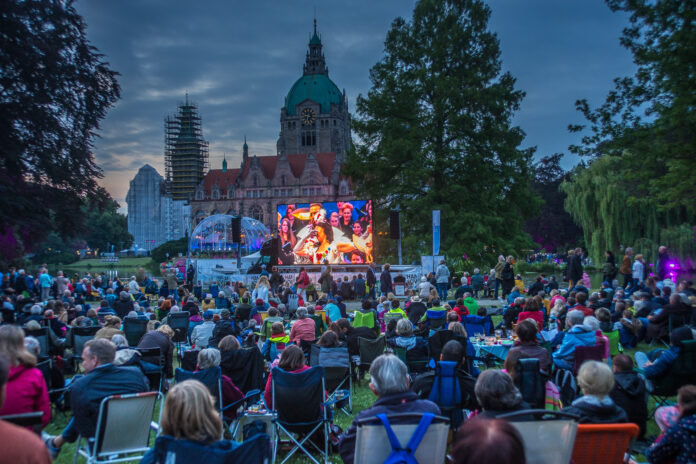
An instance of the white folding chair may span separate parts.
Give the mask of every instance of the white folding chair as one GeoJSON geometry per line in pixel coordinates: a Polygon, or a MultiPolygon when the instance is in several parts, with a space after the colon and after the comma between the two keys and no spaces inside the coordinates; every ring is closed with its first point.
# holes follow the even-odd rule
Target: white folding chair
{"type": "Polygon", "coordinates": [[[533,410],[527,410],[498,416],[499,418],[508,420],[519,432],[523,440],[527,462],[538,464],[545,464],[566,463],[570,462],[578,426],[575,416],[557,411],[533,410]],[[529,416],[536,415],[541,420],[534,420],[514,421],[515,416],[529,416]]]}
{"type": "MultiPolygon", "coordinates": [[[[358,421],[355,447],[354,464],[382,464],[393,450],[383,424],[377,417],[371,417],[358,421]]],[[[442,464],[445,460],[447,441],[449,430],[449,419],[436,415],[414,454],[419,463],[442,464]]],[[[404,414],[389,414],[388,417],[391,427],[401,444],[407,443],[416,429],[423,414],[406,413],[404,414]]]]}
{"type": "Polygon", "coordinates": [[[78,437],[74,462],[76,464],[79,456],[83,456],[88,464],[97,464],[116,463],[136,460],[141,458],[149,449],[151,430],[156,430],[160,421],[161,409],[156,424],[153,420],[157,401],[163,398],[161,392],[147,392],[134,394],[108,396],[101,401],[96,430],[94,438],[86,439],[83,446],[83,436],[78,437]]]}

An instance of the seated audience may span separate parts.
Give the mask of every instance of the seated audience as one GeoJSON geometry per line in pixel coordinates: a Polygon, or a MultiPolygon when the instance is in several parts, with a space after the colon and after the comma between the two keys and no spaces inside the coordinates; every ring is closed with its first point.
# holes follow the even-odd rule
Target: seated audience
{"type": "Polygon", "coordinates": [[[609,394],[614,403],[625,411],[628,417],[628,421],[637,424],[640,428],[640,438],[645,435],[648,412],[645,380],[633,369],[633,362],[631,358],[624,354],[620,354],[613,357],[612,361],[615,383],[613,388],[609,394]]]}
{"type": "MultiPolygon", "coordinates": [[[[689,327],[681,327],[674,330],[671,335],[670,346],[668,350],[657,349],[646,354],[642,352],[635,352],[634,358],[639,369],[648,380],[653,380],[667,373],[677,358],[683,346],[683,341],[692,340],[694,339],[692,331],[689,327]]],[[[651,384],[648,384],[648,389],[652,391],[651,384]]]]}
{"type": "MultiPolygon", "coordinates": [[[[2,449],[2,461],[9,463],[46,464],[50,464],[52,460],[47,450],[35,433],[2,420],[0,420],[0,449],[2,449]]],[[[11,368],[11,364],[4,353],[0,352],[0,410],[5,410],[6,390],[8,379],[8,375],[11,368]]]]}
{"type": "Polygon", "coordinates": [[[476,418],[464,424],[457,432],[452,445],[452,463],[461,464],[501,463],[512,464],[526,464],[523,440],[516,428],[507,421],[499,419],[492,419],[476,418]]]}
{"type": "MultiPolygon", "coordinates": [[[[216,447],[219,442],[223,429],[222,422],[213,398],[206,387],[200,382],[193,380],[187,380],[173,386],[167,395],[164,403],[160,425],[160,433],[178,440],[189,441],[202,446],[216,447]]],[[[153,464],[163,462],[164,456],[156,457],[154,448],[147,452],[140,462],[142,464],[153,464]]],[[[173,455],[172,460],[178,460],[173,455]]],[[[166,460],[171,459],[167,455],[166,460]]]]}
{"type": "Polygon", "coordinates": [[[349,464],[353,463],[355,448],[355,441],[357,429],[357,422],[362,419],[373,417],[379,414],[418,413],[426,413],[441,414],[438,406],[427,400],[418,399],[417,394],[409,390],[409,377],[406,365],[394,355],[386,354],[378,357],[374,360],[370,368],[370,389],[378,398],[372,406],[358,413],[350,427],[339,438],[339,452],[344,463],[349,464]]]}
{"type": "MultiPolygon", "coordinates": [[[[164,374],[167,379],[173,378],[173,362],[174,346],[172,339],[174,336],[174,332],[169,325],[164,324],[153,330],[149,330],[141,339],[137,347],[142,349],[151,348],[159,348],[164,360],[164,374]]],[[[155,364],[159,364],[158,360],[145,358],[142,360],[155,364]]]]}
{"type": "Polygon", "coordinates": [[[596,342],[596,333],[591,329],[583,325],[584,317],[583,311],[572,310],[567,313],[566,322],[567,330],[562,337],[560,346],[552,355],[554,363],[557,367],[569,370],[572,370],[574,366],[575,348],[578,346],[595,346],[596,342]]]}
{"type": "Polygon", "coordinates": [[[517,320],[518,324],[526,319],[532,319],[535,321],[538,328],[544,328],[544,314],[539,304],[536,299],[529,299],[526,303],[524,307],[524,311],[520,312],[517,320]]]}
{"type": "Polygon", "coordinates": [[[337,333],[332,330],[327,330],[320,338],[317,343],[318,346],[324,348],[335,348],[340,346],[340,342],[337,333]]]}
{"type": "Polygon", "coordinates": [[[372,340],[377,338],[375,331],[366,327],[352,327],[348,320],[342,318],[336,323],[341,331],[340,335],[342,334],[345,338],[348,348],[350,356],[355,356],[359,354],[358,342],[358,338],[364,338],[372,340]]]}
{"type": "Polygon", "coordinates": [[[82,353],[82,365],[85,375],[73,381],[70,386],[70,402],[73,412],[73,416],[61,434],[55,437],[48,435],[44,440],[53,460],[57,457],[63,444],[75,442],[80,434],[83,438],[90,438],[94,436],[96,429],[96,424],[102,399],[108,396],[122,394],[137,393],[147,391],[149,387],[147,380],[137,368],[131,367],[118,367],[113,365],[116,349],[113,343],[104,339],[95,339],[86,343],[82,353]]]}
{"type": "Polygon", "coordinates": [[[518,359],[527,358],[538,358],[540,370],[548,375],[551,375],[551,368],[552,360],[548,350],[540,346],[537,337],[537,327],[533,319],[525,319],[516,326],[515,332],[519,339],[508,353],[505,361],[505,365],[516,365],[518,359]]]}
{"type": "Polygon", "coordinates": [[[577,377],[577,383],[583,395],[572,402],[570,406],[565,407],[562,411],[578,416],[580,423],[596,424],[609,423],[622,423],[628,421],[627,414],[621,407],[617,406],[609,395],[614,386],[614,376],[608,365],[597,361],[586,361],[580,368],[577,377]]]}
{"type": "Polygon", "coordinates": [[[247,392],[251,390],[263,388],[264,365],[263,358],[258,347],[255,345],[249,348],[243,349],[235,336],[229,335],[222,339],[218,345],[221,355],[221,362],[220,364],[223,374],[228,376],[242,391],[247,392]]]}
{"type": "Polygon", "coordinates": [[[301,340],[312,341],[316,340],[316,324],[314,320],[308,317],[307,307],[301,306],[297,308],[296,315],[298,320],[292,324],[289,336],[289,341],[298,345],[303,341],[301,340]]]}
{"type": "Polygon", "coordinates": [[[511,330],[513,323],[516,323],[520,314],[525,311],[525,300],[521,297],[517,297],[512,301],[514,302],[507,307],[503,314],[503,324],[506,329],[511,330]]]}
{"type": "Polygon", "coordinates": [[[579,291],[576,295],[577,304],[570,309],[574,310],[578,310],[583,312],[584,316],[592,316],[595,312],[590,308],[585,305],[588,298],[588,294],[584,292],[579,291]]]}
{"type": "Polygon", "coordinates": [[[696,385],[687,385],[679,389],[677,397],[678,422],[673,426],[652,446],[644,454],[652,464],[689,464],[696,461],[696,385]]]}
{"type": "Polygon", "coordinates": [[[668,323],[670,316],[675,316],[681,325],[685,323],[689,323],[691,315],[692,308],[687,304],[682,301],[682,296],[678,293],[673,293],[670,297],[668,305],[664,306],[662,310],[655,315],[649,315],[647,318],[649,322],[646,335],[647,339],[659,339],[668,336],[668,332],[669,328],[668,323]]]}
{"type": "Polygon", "coordinates": [[[21,328],[13,325],[2,325],[0,329],[0,353],[10,362],[8,374],[4,381],[5,387],[4,405],[0,409],[0,415],[8,415],[35,412],[39,411],[43,412],[42,423],[44,427],[49,424],[51,417],[51,408],[47,386],[41,371],[35,367],[37,362],[36,356],[28,351],[25,345],[24,333],[21,328]]]}
{"type": "MultiPolygon", "coordinates": [[[[443,347],[440,357],[440,361],[456,362],[456,375],[459,380],[462,397],[462,407],[471,410],[479,409],[474,390],[476,381],[467,370],[466,348],[457,340],[450,340],[443,347]]],[[[436,373],[433,369],[416,377],[413,382],[412,390],[422,399],[428,399],[435,379],[436,373]]]]}
{"type": "Polygon", "coordinates": [[[117,316],[112,316],[110,315],[105,317],[104,326],[96,332],[94,339],[104,339],[111,340],[112,336],[117,334],[125,336],[125,333],[121,329],[121,319],[117,316]]]}
{"type": "MultiPolygon", "coordinates": [[[[300,373],[311,368],[305,364],[305,356],[301,349],[295,345],[289,345],[282,353],[277,367],[289,373],[300,373]]],[[[272,377],[272,373],[269,373],[264,394],[264,400],[267,408],[271,409],[273,408],[272,377]]]]}
{"type": "Polygon", "coordinates": [[[274,322],[271,327],[271,335],[264,343],[261,349],[261,352],[265,359],[272,362],[285,348],[289,341],[289,337],[285,333],[284,327],[282,322],[274,322]]]}
{"type": "Polygon", "coordinates": [[[212,336],[215,325],[213,318],[214,313],[207,309],[203,314],[203,322],[200,324],[193,327],[191,334],[191,343],[198,349],[208,348],[209,341],[212,336]]]}
{"type": "MultiPolygon", "coordinates": [[[[197,358],[197,371],[201,371],[220,366],[221,359],[221,355],[219,350],[215,348],[207,348],[199,351],[197,358]]],[[[228,376],[222,374],[222,403],[224,408],[244,397],[244,393],[236,386],[228,376]]],[[[225,419],[230,420],[236,418],[236,410],[227,409],[224,415],[225,419]]]]}
{"type": "MultiPolygon", "coordinates": [[[[490,369],[482,372],[477,379],[475,387],[475,394],[478,402],[482,410],[477,417],[489,418],[496,418],[497,416],[513,412],[529,409],[529,405],[524,401],[521,394],[513,382],[512,378],[502,370],[490,369]]],[[[518,420],[524,420],[524,418],[519,418],[518,420]]]]}

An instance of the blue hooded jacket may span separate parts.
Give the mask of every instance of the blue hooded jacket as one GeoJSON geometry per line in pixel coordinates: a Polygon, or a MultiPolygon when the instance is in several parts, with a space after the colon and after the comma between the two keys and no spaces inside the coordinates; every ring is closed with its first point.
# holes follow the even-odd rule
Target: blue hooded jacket
{"type": "Polygon", "coordinates": [[[557,351],[552,354],[554,361],[561,368],[569,369],[573,369],[575,350],[577,346],[594,346],[596,343],[596,337],[595,332],[588,327],[583,325],[575,325],[568,330],[563,338],[561,345],[557,351]]]}

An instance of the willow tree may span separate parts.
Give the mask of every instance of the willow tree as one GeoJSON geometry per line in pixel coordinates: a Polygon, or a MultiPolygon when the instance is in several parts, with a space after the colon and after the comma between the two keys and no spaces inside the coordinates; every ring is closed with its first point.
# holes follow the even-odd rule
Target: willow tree
{"type": "Polygon", "coordinates": [[[416,4],[411,21],[400,18],[394,20],[386,38],[384,56],[370,71],[372,86],[367,95],[360,95],[357,100],[357,116],[354,120],[354,132],[359,138],[355,151],[348,159],[346,171],[357,184],[359,194],[375,199],[382,207],[401,209],[404,243],[429,250],[431,210],[440,209],[444,228],[442,251],[451,256],[466,255],[479,262],[494,252],[510,252],[533,246],[530,238],[522,229],[522,221],[535,212],[539,204],[538,197],[530,191],[532,149],[520,147],[524,139],[524,132],[510,122],[525,94],[515,87],[515,78],[503,71],[498,37],[487,28],[491,10],[480,0],[421,0],[416,4]]]}
{"type": "MultiPolygon", "coordinates": [[[[685,208],[676,207],[665,210],[658,208],[654,198],[638,194],[640,188],[628,176],[627,169],[622,158],[607,155],[596,159],[586,167],[579,165],[572,173],[569,180],[560,185],[562,190],[566,195],[565,208],[583,230],[585,242],[590,255],[598,262],[602,262],[605,250],[618,251],[630,245],[649,259],[655,259],[658,245],[666,245],[677,255],[683,257],[696,257],[696,245],[693,240],[694,232],[690,224],[694,223],[694,216],[685,208]]],[[[631,157],[629,152],[624,156],[631,157]]]]}

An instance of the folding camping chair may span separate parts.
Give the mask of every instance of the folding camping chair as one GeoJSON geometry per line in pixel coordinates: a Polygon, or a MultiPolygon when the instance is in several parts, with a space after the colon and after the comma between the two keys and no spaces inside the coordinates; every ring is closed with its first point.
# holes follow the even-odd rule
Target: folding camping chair
{"type": "Polygon", "coordinates": [[[38,435],[41,436],[43,413],[42,411],[33,412],[17,414],[0,416],[0,420],[8,422],[21,427],[31,427],[34,432],[38,435]]]}
{"type": "Polygon", "coordinates": [[[216,401],[220,412],[223,410],[222,397],[222,377],[221,368],[218,366],[194,372],[185,370],[180,368],[175,368],[175,379],[176,383],[191,379],[198,380],[206,386],[216,401]]]}
{"type": "Polygon", "coordinates": [[[147,325],[148,321],[144,319],[140,319],[132,317],[127,317],[123,319],[123,330],[127,341],[129,346],[133,347],[137,346],[141,339],[145,334],[147,330],[147,325]]]}
{"type": "Polygon", "coordinates": [[[601,345],[596,345],[594,346],[578,346],[575,348],[573,373],[576,377],[580,368],[584,362],[591,360],[602,362],[603,358],[605,355],[605,346],[601,345]]]}
{"type": "Polygon", "coordinates": [[[25,330],[25,337],[28,336],[34,337],[39,343],[39,356],[44,357],[48,357],[51,355],[50,350],[51,346],[49,332],[50,328],[46,327],[42,327],[42,328],[34,330],[25,330]]]}
{"type": "Polygon", "coordinates": [[[87,459],[87,464],[113,463],[131,461],[141,458],[149,449],[151,430],[158,428],[161,415],[161,406],[157,422],[152,422],[155,415],[157,400],[163,398],[161,392],[146,392],[134,394],[109,396],[103,399],[100,406],[96,429],[94,438],[85,439],[84,446],[82,442],[85,437],[79,436],[76,443],[76,450],[74,462],[77,463],[78,456],[82,456],[87,459]]]}
{"type": "MultiPolygon", "coordinates": [[[[523,439],[526,461],[530,463],[541,464],[547,464],[568,463],[572,453],[578,427],[576,416],[558,411],[548,411],[541,409],[533,409],[501,415],[497,417],[506,420],[517,429],[523,439]],[[531,416],[537,420],[527,420],[531,416]]],[[[614,462],[610,461],[598,460],[597,462],[614,462]]]]}
{"type": "Polygon", "coordinates": [[[428,399],[438,405],[443,414],[450,419],[450,424],[453,430],[457,430],[463,421],[463,401],[460,383],[456,373],[457,363],[450,361],[441,361],[437,363],[434,381],[428,399]]]}
{"type": "MultiPolygon", "coordinates": [[[[354,464],[382,464],[392,451],[394,444],[380,418],[376,416],[358,420],[357,425],[354,464]]],[[[414,452],[416,460],[420,463],[428,463],[439,464],[444,462],[449,431],[449,422],[446,417],[434,416],[428,427],[414,452]]],[[[405,414],[388,414],[386,418],[395,437],[399,444],[405,446],[413,436],[425,414],[403,413],[405,414]]]]}
{"type": "Polygon", "coordinates": [[[188,440],[176,439],[170,436],[161,435],[156,439],[154,449],[154,461],[170,464],[185,464],[195,462],[203,462],[207,464],[226,464],[234,462],[249,464],[265,464],[270,458],[270,443],[268,434],[259,434],[241,443],[225,440],[219,441],[210,445],[204,445],[188,440]]]}
{"type": "Polygon", "coordinates": [[[168,314],[168,324],[174,332],[172,342],[176,344],[179,358],[181,359],[181,344],[188,344],[189,311],[181,311],[168,314]]]}
{"type": "Polygon", "coordinates": [[[536,358],[522,358],[517,360],[516,371],[514,381],[524,400],[534,409],[543,409],[545,405],[545,383],[542,377],[539,367],[539,360],[536,358]]]}
{"type": "Polygon", "coordinates": [[[696,340],[682,341],[682,349],[671,367],[667,373],[653,380],[653,390],[649,395],[655,400],[655,407],[650,412],[650,417],[654,414],[657,408],[669,404],[668,398],[677,395],[678,389],[682,386],[694,383],[696,376],[696,340]]]}
{"type": "Polygon", "coordinates": [[[376,339],[372,340],[361,337],[358,337],[359,360],[358,367],[359,370],[358,383],[359,384],[360,373],[366,371],[365,367],[369,368],[372,362],[379,356],[384,353],[386,345],[386,339],[383,335],[376,339]]]}
{"type": "Polygon", "coordinates": [[[78,365],[82,360],[81,356],[85,345],[88,341],[92,340],[100,327],[72,327],[69,336],[70,346],[72,347],[73,353],[71,360],[77,373],[78,365]]]}
{"type": "Polygon", "coordinates": [[[406,364],[408,369],[409,373],[418,373],[422,372],[426,370],[429,362],[429,358],[427,356],[423,359],[416,359],[418,360],[409,359],[409,352],[414,350],[407,350],[406,348],[395,345],[391,347],[394,353],[400,360],[406,364]]]}
{"type": "Polygon", "coordinates": [[[622,424],[579,424],[572,454],[572,463],[579,464],[615,463],[626,462],[625,456],[630,447],[631,443],[638,435],[640,430],[638,425],[632,423],[622,424]]]}
{"type": "Polygon", "coordinates": [[[299,373],[288,373],[277,367],[272,369],[272,390],[273,394],[272,409],[276,414],[273,421],[275,429],[276,439],[273,445],[273,462],[275,462],[281,433],[287,436],[293,444],[293,448],[283,460],[281,464],[285,463],[298,450],[305,454],[315,464],[320,462],[312,456],[308,444],[321,454],[324,463],[328,464],[328,451],[329,419],[327,415],[327,406],[324,402],[325,380],[325,373],[323,367],[317,366],[299,373]],[[323,451],[311,438],[323,432],[323,451]],[[296,438],[293,434],[302,434],[303,438],[296,438]],[[302,401],[297,400],[302,397],[302,401]]]}
{"type": "Polygon", "coordinates": [[[326,348],[315,345],[311,345],[310,366],[320,366],[324,368],[325,372],[325,380],[327,391],[329,394],[326,402],[335,406],[348,415],[352,415],[352,397],[353,393],[350,358],[347,347],[326,348]],[[344,389],[347,383],[348,389],[344,389]]]}
{"type": "Polygon", "coordinates": [[[150,385],[152,389],[156,383],[158,386],[158,391],[162,391],[162,387],[164,378],[164,367],[165,361],[160,349],[157,346],[152,348],[135,348],[140,354],[140,360],[144,363],[150,364],[141,366],[145,372],[146,377],[150,380],[150,385]],[[151,368],[149,365],[155,366],[151,368]]]}

